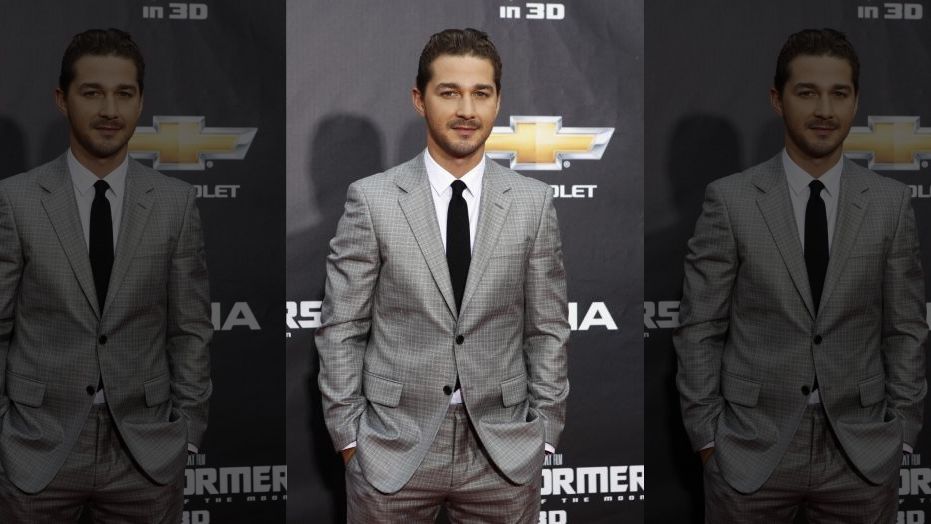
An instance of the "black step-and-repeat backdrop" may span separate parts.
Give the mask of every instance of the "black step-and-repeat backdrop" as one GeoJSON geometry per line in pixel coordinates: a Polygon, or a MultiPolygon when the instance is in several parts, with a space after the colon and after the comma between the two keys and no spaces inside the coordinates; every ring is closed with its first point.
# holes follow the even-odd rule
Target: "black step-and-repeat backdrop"
{"type": "Polygon", "coordinates": [[[56,109],[53,98],[62,55],[73,34],[92,28],[117,27],[131,32],[146,58],[144,109],[130,147],[136,159],[196,186],[205,234],[215,335],[211,349],[214,390],[206,439],[198,454],[191,456],[186,472],[184,524],[284,522],[287,493],[287,470],[284,445],[284,363],[282,332],[284,278],[285,140],[283,2],[224,1],[181,2],[108,0],[3,2],[0,9],[0,179],[57,158],[68,148],[68,129],[65,119],[56,109]]]}
{"type": "MultiPolygon", "coordinates": [[[[931,2],[833,1],[678,2],[662,0],[648,3],[646,11],[646,127],[644,344],[646,357],[646,460],[651,472],[651,496],[647,505],[648,522],[702,523],[701,479],[699,462],[690,447],[682,427],[674,383],[676,364],[670,334],[677,321],[686,242],[693,231],[707,182],[764,161],[782,149],[782,121],[771,111],[768,100],[777,54],[788,35],[803,28],[834,27],[847,33],[861,59],[859,112],[845,146],[849,156],[911,187],[923,249],[923,264],[927,274],[931,268],[931,136],[931,100],[928,96],[931,74],[931,2]]],[[[931,459],[923,454],[931,448],[931,430],[925,430],[914,453],[901,468],[899,524],[931,523],[931,459]]]]}
{"type": "Polygon", "coordinates": [[[353,0],[335,2],[287,2],[287,245],[287,369],[288,462],[292,475],[292,496],[288,502],[288,522],[343,522],[345,501],[342,465],[323,424],[316,378],[318,367],[312,332],[318,324],[325,277],[325,258],[351,182],[412,158],[424,149],[427,131],[412,107],[410,94],[421,50],[431,33],[450,27],[477,27],[489,33],[503,59],[502,107],[487,149],[494,159],[553,186],[560,221],[568,279],[571,325],[569,418],[560,448],[543,470],[541,524],[641,522],[645,497],[643,454],[643,357],[640,325],[642,293],[643,9],[641,0],[540,3],[505,0],[376,2],[353,0]]]}

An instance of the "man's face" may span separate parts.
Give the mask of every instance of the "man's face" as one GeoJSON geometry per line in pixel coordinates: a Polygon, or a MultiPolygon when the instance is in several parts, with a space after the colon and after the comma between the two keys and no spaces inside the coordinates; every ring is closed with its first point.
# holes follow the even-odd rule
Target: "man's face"
{"type": "Polygon", "coordinates": [[[416,109],[426,120],[428,129],[428,148],[432,154],[437,153],[449,160],[476,158],[484,154],[484,144],[490,134],[500,106],[500,98],[495,86],[493,65],[490,60],[472,56],[441,55],[431,63],[432,77],[422,93],[416,87],[413,91],[413,102],[416,109]]]}
{"type": "Polygon", "coordinates": [[[789,62],[789,77],[781,94],[773,87],[769,95],[774,109],[784,120],[786,148],[794,158],[803,162],[817,162],[823,159],[832,164],[841,158],[843,141],[848,134],[857,109],[858,97],[853,85],[851,65],[844,59],[830,56],[800,55],[789,62]]]}
{"type": "Polygon", "coordinates": [[[142,98],[136,78],[136,67],[132,61],[124,57],[85,55],[74,63],[74,77],[66,92],[56,89],[56,101],[60,110],[68,119],[70,127],[70,143],[72,150],[79,159],[84,158],[102,160],[122,157],[133,134],[142,109],[142,98]]]}

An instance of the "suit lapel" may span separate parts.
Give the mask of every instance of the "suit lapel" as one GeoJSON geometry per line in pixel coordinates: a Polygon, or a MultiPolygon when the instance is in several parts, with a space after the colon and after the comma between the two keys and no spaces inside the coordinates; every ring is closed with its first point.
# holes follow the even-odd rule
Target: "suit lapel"
{"type": "Polygon", "coordinates": [[[114,261],[104,311],[122,282],[131,263],[133,255],[144,231],[153,204],[155,192],[150,179],[146,176],[137,163],[130,161],[127,173],[126,184],[120,228],[115,251],[114,261]]]}
{"type": "Polygon", "coordinates": [[[84,240],[84,234],[67,165],[66,155],[63,155],[51,165],[49,170],[38,177],[38,183],[47,192],[41,199],[43,207],[64,251],[69,264],[89,304],[98,318],[100,317],[100,310],[97,303],[96,292],[87,247],[84,240]]]}
{"type": "Polygon", "coordinates": [[[411,229],[433,278],[451,313],[457,316],[454,296],[444,249],[437,221],[435,207],[423,160],[422,154],[410,163],[411,168],[398,176],[397,183],[403,192],[399,199],[399,204],[411,229]]]}
{"type": "Polygon", "coordinates": [[[763,192],[757,199],[758,206],[793,282],[812,318],[816,316],[801,244],[790,198],[788,186],[781,161],[778,156],[762,166],[753,178],[753,184],[763,192]]]}
{"type": "Polygon", "coordinates": [[[505,194],[511,189],[506,180],[506,174],[500,166],[490,159],[486,159],[486,168],[483,176],[479,210],[478,226],[467,280],[463,296],[462,309],[464,311],[477,288],[495,247],[511,203],[510,195],[505,194]]]}
{"type": "Polygon", "coordinates": [[[830,297],[856,241],[868,203],[864,193],[869,189],[866,180],[850,171],[849,162],[845,160],[845,166],[841,179],[836,220],[822,297],[821,304],[825,304],[830,297]]]}

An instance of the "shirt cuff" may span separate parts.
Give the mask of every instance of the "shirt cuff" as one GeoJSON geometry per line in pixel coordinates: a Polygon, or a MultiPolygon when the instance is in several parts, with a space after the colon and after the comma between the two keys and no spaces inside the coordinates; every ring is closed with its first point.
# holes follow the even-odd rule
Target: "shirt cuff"
{"type": "Polygon", "coordinates": [[[187,443],[187,452],[197,454],[198,452],[198,447],[191,443],[187,443]]]}
{"type": "Polygon", "coordinates": [[[545,453],[553,454],[555,453],[555,449],[552,445],[548,443],[544,443],[545,453]]]}
{"type": "Polygon", "coordinates": [[[353,441],[343,448],[342,447],[341,451],[344,451],[349,449],[354,448],[357,446],[357,441],[353,441]]]}
{"type": "Polygon", "coordinates": [[[914,453],[913,452],[913,447],[906,443],[903,443],[903,452],[910,454],[914,453]]]}
{"type": "Polygon", "coordinates": [[[697,450],[700,451],[712,448],[715,446],[715,441],[712,441],[697,450]]]}

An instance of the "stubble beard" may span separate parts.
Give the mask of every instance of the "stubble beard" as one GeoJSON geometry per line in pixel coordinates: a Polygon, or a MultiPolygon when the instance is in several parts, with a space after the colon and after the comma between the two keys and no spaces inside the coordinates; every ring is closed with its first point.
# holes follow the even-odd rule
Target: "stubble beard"
{"type": "Polygon", "coordinates": [[[482,148],[490,135],[491,128],[482,129],[481,124],[476,128],[480,134],[476,136],[471,140],[465,139],[451,139],[447,133],[449,131],[455,132],[452,127],[461,123],[454,121],[446,125],[442,132],[438,133],[431,129],[430,132],[434,142],[448,155],[455,158],[465,158],[471,156],[482,148]]]}

